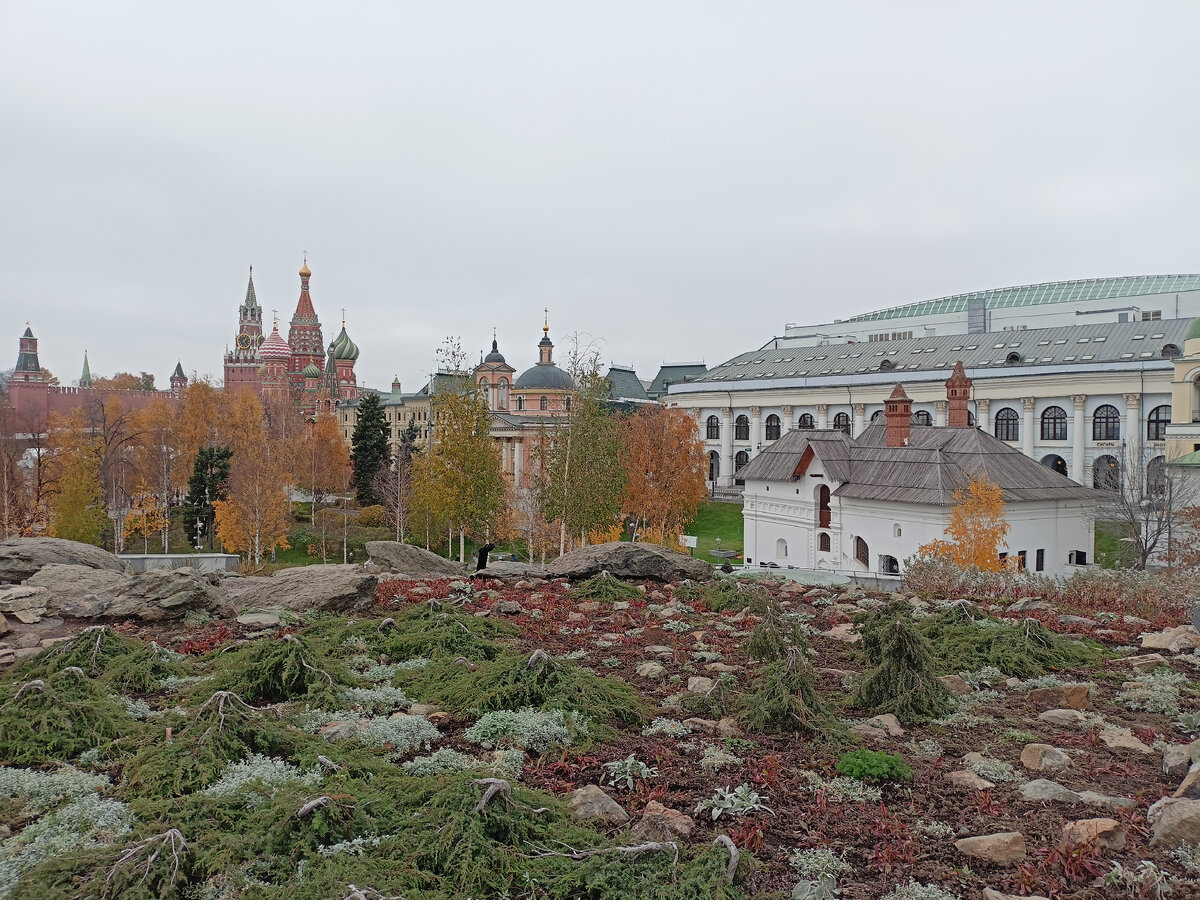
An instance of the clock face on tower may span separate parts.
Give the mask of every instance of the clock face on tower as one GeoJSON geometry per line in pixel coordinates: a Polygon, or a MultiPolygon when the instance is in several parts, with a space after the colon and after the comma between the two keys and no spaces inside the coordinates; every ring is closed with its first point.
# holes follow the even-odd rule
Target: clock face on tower
{"type": "Polygon", "coordinates": [[[245,350],[250,348],[252,344],[252,337],[246,333],[240,333],[236,340],[237,346],[241,349],[245,350]]]}

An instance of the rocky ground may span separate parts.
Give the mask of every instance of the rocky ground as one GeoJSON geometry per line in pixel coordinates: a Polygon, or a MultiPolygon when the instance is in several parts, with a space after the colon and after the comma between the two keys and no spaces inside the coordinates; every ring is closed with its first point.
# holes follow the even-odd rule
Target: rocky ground
{"type": "MultiPolygon", "coordinates": [[[[760,578],[746,605],[719,603],[701,581],[708,573],[677,553],[633,560],[598,549],[547,571],[510,565],[470,579],[452,568],[404,573],[437,565],[409,549],[378,547],[367,567],[318,566],[259,579],[177,572],[131,576],[99,556],[32,554],[0,546],[0,720],[70,670],[80,672],[132,710],[128,733],[88,737],[72,749],[19,758],[20,744],[0,743],[0,897],[100,896],[125,855],[178,819],[180,839],[195,842],[182,809],[215,789],[162,791],[165,807],[151,803],[138,767],[148,750],[181,737],[222,687],[288,723],[296,744],[275,744],[267,755],[298,770],[285,790],[260,777],[250,789],[264,803],[291,801],[296,822],[309,801],[362,808],[368,788],[348,780],[345,802],[300,777],[309,766],[356,767],[438,788],[459,767],[531,792],[506,814],[545,803],[563,830],[576,820],[596,855],[570,858],[571,874],[599,860],[639,860],[639,882],[601,889],[600,872],[585,887],[554,887],[570,875],[537,867],[586,848],[532,837],[486,837],[508,856],[523,859],[502,887],[467,887],[444,872],[418,892],[411,871],[388,885],[386,869],[337,871],[338,889],[306,887],[300,873],[317,871],[346,842],[386,841],[401,828],[378,809],[324,845],[292,832],[277,852],[292,856],[286,872],[259,872],[236,854],[215,863],[193,848],[180,874],[135,883],[165,896],[747,896],[994,900],[1010,895],[1062,898],[1182,898],[1200,896],[1200,739],[1200,636],[1186,621],[1186,603],[1161,605],[1139,617],[1102,600],[1069,610],[1035,599],[980,606],[959,603],[987,627],[1041,625],[1058,637],[1091,641],[1091,663],[1019,678],[990,666],[937,673],[954,699],[938,719],[908,723],[853,707],[854,687],[868,667],[853,619],[892,597],[760,578]],[[746,654],[746,641],[765,616],[764,602],[806,633],[815,687],[834,715],[817,733],[758,733],[746,728],[744,700],[764,665],[746,654]],[[125,804],[120,827],[61,844],[78,869],[68,878],[36,850],[46,822],[75,800],[37,802],[40,790],[25,772],[94,774],[96,803],[125,804]],[[560,680],[562,697],[529,694],[541,710],[567,710],[567,729],[556,738],[480,739],[491,688],[480,687],[507,658],[517,663],[503,690],[548,672],[560,680]],[[427,614],[471,637],[417,654],[378,653],[374,635],[405,631],[427,614]],[[118,682],[112,672],[133,643],[108,651],[109,636],[155,642],[175,675],[118,682]],[[835,766],[857,747],[899,756],[912,776],[847,778],[835,766]],[[273,660],[274,647],[296,663],[292,691],[274,696],[239,659],[273,660]],[[605,569],[624,575],[634,591],[579,591],[580,579],[605,569]],[[56,669],[53,654],[92,646],[92,664],[56,669]],[[618,681],[634,688],[606,707],[587,705],[618,681]],[[400,737],[373,744],[366,737],[390,729],[421,736],[409,746],[400,737]],[[574,709],[589,711],[593,727],[569,734],[574,709]],[[588,672],[616,681],[572,681],[588,672]]],[[[960,598],[901,595],[915,624],[940,614],[960,598]]],[[[466,784],[480,819],[496,814],[483,796],[487,786],[466,784]]]]}

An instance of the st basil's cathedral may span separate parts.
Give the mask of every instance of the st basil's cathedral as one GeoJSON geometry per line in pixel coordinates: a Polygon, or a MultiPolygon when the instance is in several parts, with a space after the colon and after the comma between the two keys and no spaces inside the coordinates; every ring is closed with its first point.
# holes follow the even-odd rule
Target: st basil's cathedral
{"type": "Polygon", "coordinates": [[[227,391],[245,388],[253,390],[262,398],[292,398],[306,415],[333,411],[338,402],[358,399],[359,394],[354,367],[360,351],[347,334],[344,319],[339,335],[325,348],[320,320],[314,309],[309,286],[311,273],[306,260],[300,271],[300,294],[285,340],[273,321],[270,335],[263,336],[263,311],[256,298],[252,267],[245,298],[239,309],[239,324],[233,347],[226,351],[224,359],[224,384],[227,391]]]}

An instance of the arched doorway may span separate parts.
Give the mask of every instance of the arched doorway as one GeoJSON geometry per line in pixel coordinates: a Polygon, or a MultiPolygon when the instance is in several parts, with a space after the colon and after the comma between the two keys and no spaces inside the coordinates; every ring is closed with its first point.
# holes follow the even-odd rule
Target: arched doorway
{"type": "Polygon", "coordinates": [[[1042,458],[1041,464],[1064,476],[1068,476],[1068,469],[1067,464],[1064,458],[1056,454],[1050,454],[1042,458]]]}
{"type": "Polygon", "coordinates": [[[735,485],[744,485],[744,479],[739,477],[740,471],[749,463],[749,455],[747,451],[741,449],[735,456],[735,485]]]}
{"type": "Polygon", "coordinates": [[[1112,455],[1105,454],[1096,458],[1093,463],[1093,488],[1118,493],[1121,489],[1121,475],[1119,461],[1112,455]]]}
{"type": "Polygon", "coordinates": [[[817,526],[820,528],[831,528],[830,488],[823,484],[818,487],[816,492],[817,508],[817,526]]]}
{"type": "Polygon", "coordinates": [[[716,482],[720,473],[720,458],[719,453],[713,450],[709,454],[709,481],[716,482]]]}

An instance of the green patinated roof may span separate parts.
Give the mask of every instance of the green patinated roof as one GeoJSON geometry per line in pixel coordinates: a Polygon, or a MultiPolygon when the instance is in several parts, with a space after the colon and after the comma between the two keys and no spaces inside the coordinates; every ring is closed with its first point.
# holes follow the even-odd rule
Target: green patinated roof
{"type": "Polygon", "coordinates": [[[1200,338],[1200,316],[1193,321],[1184,339],[1185,341],[1200,338]]]}
{"type": "Polygon", "coordinates": [[[612,386],[609,392],[609,398],[613,400],[627,400],[648,401],[649,397],[644,386],[638,378],[634,370],[616,366],[611,366],[606,376],[612,386]]]}
{"type": "Polygon", "coordinates": [[[301,373],[304,378],[319,378],[321,375],[321,371],[315,364],[310,362],[301,373]]]}
{"type": "Polygon", "coordinates": [[[698,379],[706,373],[707,369],[704,363],[684,363],[682,364],[666,364],[662,365],[647,391],[648,396],[653,399],[657,399],[666,394],[670,385],[698,379]]]}
{"type": "Polygon", "coordinates": [[[78,384],[82,387],[89,387],[92,383],[92,378],[87,354],[85,350],[85,354],[81,376],[78,384]]]}
{"type": "Polygon", "coordinates": [[[1011,308],[1046,304],[1142,296],[1184,291],[1200,290],[1200,274],[1173,274],[1089,279],[1018,286],[966,293],[912,303],[850,317],[845,321],[856,322],[941,314],[966,311],[971,300],[983,299],[987,309],[1011,308]]]}
{"type": "Polygon", "coordinates": [[[1177,458],[1167,463],[1167,465],[1174,466],[1200,467],[1200,451],[1196,451],[1177,458]]]}

